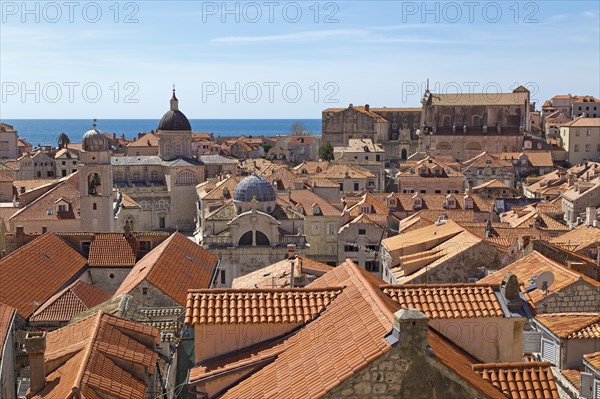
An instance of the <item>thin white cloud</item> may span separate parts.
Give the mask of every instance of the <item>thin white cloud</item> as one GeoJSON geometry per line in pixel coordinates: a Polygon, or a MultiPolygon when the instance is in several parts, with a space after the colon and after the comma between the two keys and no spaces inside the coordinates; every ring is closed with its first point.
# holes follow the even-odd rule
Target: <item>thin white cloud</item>
{"type": "Polygon", "coordinates": [[[272,35],[248,36],[227,36],[214,38],[210,41],[214,43],[237,44],[260,43],[273,42],[289,42],[312,41],[335,38],[348,37],[359,37],[368,34],[368,32],[364,30],[350,29],[337,29],[334,30],[304,31],[300,32],[272,35]]]}

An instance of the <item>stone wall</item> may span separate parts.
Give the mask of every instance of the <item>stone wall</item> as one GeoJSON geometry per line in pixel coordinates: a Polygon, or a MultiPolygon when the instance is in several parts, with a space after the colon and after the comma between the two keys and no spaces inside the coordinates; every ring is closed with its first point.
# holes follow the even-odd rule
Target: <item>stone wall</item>
{"type": "Polygon", "coordinates": [[[568,288],[560,291],[560,294],[551,295],[543,302],[536,304],[537,309],[543,313],[574,312],[600,312],[600,288],[595,288],[586,282],[580,281],[568,288]]]}

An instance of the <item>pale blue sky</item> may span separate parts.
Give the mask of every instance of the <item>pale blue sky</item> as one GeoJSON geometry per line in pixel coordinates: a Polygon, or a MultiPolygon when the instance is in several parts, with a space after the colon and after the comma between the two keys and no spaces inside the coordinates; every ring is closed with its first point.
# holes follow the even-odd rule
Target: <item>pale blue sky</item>
{"type": "Polygon", "coordinates": [[[598,1],[478,2],[416,2],[386,1],[300,2],[285,1],[229,2],[225,11],[222,2],[179,1],[77,2],[70,22],[69,8],[58,2],[61,14],[47,3],[28,2],[26,11],[21,2],[1,1],[0,38],[0,79],[2,83],[0,118],[159,118],[167,108],[172,83],[176,84],[181,109],[191,118],[320,118],[321,109],[368,103],[373,106],[419,106],[420,93],[428,77],[434,90],[450,92],[475,90],[510,91],[519,84],[527,84],[538,103],[556,94],[588,94],[600,97],[600,6],[598,1]],[[231,91],[222,99],[222,88],[231,91]],[[138,103],[124,101],[127,95],[138,103]],[[72,84],[72,102],[68,94],[72,84]],[[97,8],[103,14],[96,18],[97,8]]]}

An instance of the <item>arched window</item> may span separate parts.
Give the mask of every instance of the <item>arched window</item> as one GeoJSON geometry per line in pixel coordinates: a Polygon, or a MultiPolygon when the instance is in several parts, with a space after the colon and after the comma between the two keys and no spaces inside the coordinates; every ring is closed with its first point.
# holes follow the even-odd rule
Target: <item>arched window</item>
{"type": "Polygon", "coordinates": [[[263,233],[259,231],[256,231],[256,245],[259,246],[268,246],[270,245],[270,241],[267,236],[263,233]]]}
{"type": "Polygon", "coordinates": [[[195,174],[192,172],[188,170],[184,170],[178,174],[176,180],[176,184],[182,184],[186,185],[193,184],[197,184],[197,180],[195,174]]]}
{"type": "Polygon", "coordinates": [[[127,215],[124,221],[124,226],[128,226],[130,230],[130,231],[134,231],[134,219],[131,215],[127,215]]]}
{"type": "Polygon", "coordinates": [[[169,208],[169,203],[165,200],[160,200],[156,202],[156,209],[163,210],[165,210],[169,208]]]}
{"type": "Polygon", "coordinates": [[[88,194],[91,195],[98,195],[97,188],[97,187],[101,185],[101,181],[100,176],[98,173],[91,173],[88,177],[88,194]]]}
{"type": "Polygon", "coordinates": [[[132,180],[135,181],[140,181],[141,179],[141,175],[139,171],[134,171],[132,175],[132,180]]]}
{"type": "Polygon", "coordinates": [[[402,160],[406,160],[407,158],[407,151],[406,149],[402,149],[401,154],[401,158],[402,160]]]}
{"type": "Polygon", "coordinates": [[[117,181],[123,181],[123,173],[119,171],[120,172],[115,172],[115,177],[113,178],[117,181]]]}
{"type": "Polygon", "coordinates": [[[158,176],[158,175],[157,171],[151,171],[150,176],[151,177],[150,180],[154,182],[159,181],[158,176]]]}
{"type": "Polygon", "coordinates": [[[239,241],[238,244],[240,246],[251,246],[252,244],[252,231],[248,231],[241,236],[239,241]]]}
{"type": "Polygon", "coordinates": [[[139,203],[142,210],[150,210],[152,207],[150,203],[151,202],[145,201],[140,201],[139,203]]]}

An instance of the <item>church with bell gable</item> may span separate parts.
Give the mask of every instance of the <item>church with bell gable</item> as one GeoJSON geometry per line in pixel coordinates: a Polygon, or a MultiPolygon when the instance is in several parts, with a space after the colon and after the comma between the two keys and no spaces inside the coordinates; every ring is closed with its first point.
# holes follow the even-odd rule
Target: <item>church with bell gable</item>
{"type": "Polygon", "coordinates": [[[193,231],[196,225],[195,194],[195,186],[205,180],[205,168],[202,162],[192,156],[192,129],[189,120],[179,109],[179,103],[174,89],[169,109],[162,117],[157,128],[159,147],[158,156],[154,155],[119,156],[111,154],[107,137],[96,129],[96,125],[83,136],[79,177],[81,231],[121,231],[127,226],[133,231],[172,230],[193,231]]]}

